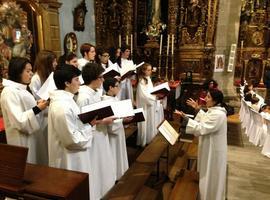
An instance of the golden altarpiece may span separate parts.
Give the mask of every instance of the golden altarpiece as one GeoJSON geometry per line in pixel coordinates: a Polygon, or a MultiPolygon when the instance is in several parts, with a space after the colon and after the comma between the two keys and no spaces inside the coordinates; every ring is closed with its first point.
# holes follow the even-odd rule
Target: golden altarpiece
{"type": "Polygon", "coordinates": [[[96,42],[97,46],[104,46],[108,47],[115,46],[119,46],[119,38],[121,35],[121,43],[128,41],[130,45],[130,36],[134,38],[133,49],[133,59],[138,62],[142,60],[149,61],[161,71],[161,75],[165,77],[166,71],[170,74],[167,78],[179,79],[180,74],[190,71],[198,75],[198,79],[202,81],[207,78],[212,77],[213,67],[213,54],[215,49],[214,45],[218,11],[218,0],[111,0],[95,0],[96,32],[96,42]],[[161,56],[159,47],[161,33],[163,36],[162,51],[161,56]],[[168,41],[170,45],[170,49],[167,56],[167,52],[168,41]],[[174,37],[174,41],[166,39],[170,34],[170,38],[174,37]],[[153,34],[154,30],[158,30],[158,34],[153,34]],[[172,56],[171,49],[174,45],[174,50],[172,56]],[[172,71],[175,76],[170,76],[172,71]],[[156,15],[157,10],[160,14],[156,15]]]}
{"type": "Polygon", "coordinates": [[[257,85],[263,86],[264,73],[267,65],[269,65],[270,51],[269,52],[270,42],[270,2],[267,0],[243,0],[242,2],[240,22],[239,36],[237,52],[237,57],[235,67],[235,83],[243,82],[244,80],[251,81],[257,85]]]}
{"type": "Polygon", "coordinates": [[[31,60],[34,61],[36,53],[40,50],[45,49],[49,49],[55,52],[58,56],[61,54],[59,20],[58,9],[60,8],[61,4],[56,0],[0,0],[0,22],[1,20],[0,29],[0,64],[6,66],[11,56],[16,56],[27,57],[31,60]]]}

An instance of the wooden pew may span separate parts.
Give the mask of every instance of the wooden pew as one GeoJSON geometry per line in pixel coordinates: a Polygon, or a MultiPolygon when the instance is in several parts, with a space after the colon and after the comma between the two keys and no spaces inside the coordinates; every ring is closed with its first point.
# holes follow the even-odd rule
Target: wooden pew
{"type": "Polygon", "coordinates": [[[139,193],[136,197],[135,200],[153,200],[157,199],[158,193],[159,192],[149,187],[145,186],[143,186],[143,187],[139,193]]]}
{"type": "Polygon", "coordinates": [[[191,167],[195,160],[196,162],[198,155],[197,155],[198,153],[198,145],[195,140],[194,142],[193,140],[193,142],[189,144],[189,146],[187,150],[188,163],[188,167],[186,168],[191,169],[191,167]]]}
{"type": "Polygon", "coordinates": [[[162,155],[169,145],[169,144],[163,136],[162,136],[159,132],[152,141],[137,158],[136,161],[140,163],[151,164],[156,164],[162,155]]]}
{"type": "Polygon", "coordinates": [[[199,195],[199,176],[198,172],[194,171],[183,170],[183,176],[178,178],[178,179],[175,185],[174,186],[169,198],[171,200],[196,200],[198,195],[199,195]]]}
{"type": "Polygon", "coordinates": [[[113,200],[120,199],[135,199],[144,186],[145,183],[151,174],[153,170],[154,166],[152,165],[147,165],[140,163],[136,162],[132,164],[132,165],[121,178],[117,183],[102,199],[106,200],[109,199],[115,199],[113,200]]]}
{"type": "Polygon", "coordinates": [[[137,126],[135,124],[131,124],[126,128],[125,129],[125,136],[127,140],[129,137],[137,132],[137,126]]]}
{"type": "Polygon", "coordinates": [[[164,138],[159,132],[151,142],[138,157],[136,160],[137,162],[146,164],[155,165],[157,166],[157,179],[159,179],[159,176],[160,158],[165,158],[167,161],[167,173],[168,175],[169,167],[169,144],[165,138],[164,138]],[[166,156],[162,156],[165,151],[167,151],[166,153],[167,155],[166,156]]]}

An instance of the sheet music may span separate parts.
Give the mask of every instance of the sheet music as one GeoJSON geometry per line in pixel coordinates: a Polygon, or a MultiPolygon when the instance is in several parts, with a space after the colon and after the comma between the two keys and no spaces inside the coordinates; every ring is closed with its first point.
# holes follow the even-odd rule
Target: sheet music
{"type": "Polygon", "coordinates": [[[152,88],[152,89],[148,92],[153,93],[160,90],[165,89],[169,91],[170,91],[170,88],[168,82],[164,82],[166,83],[163,83],[152,88]]]}
{"type": "Polygon", "coordinates": [[[171,145],[174,145],[176,141],[179,136],[179,135],[176,131],[169,123],[167,120],[163,120],[165,121],[158,127],[158,129],[160,132],[166,139],[171,145]]]}
{"type": "Polygon", "coordinates": [[[51,73],[47,79],[38,91],[37,94],[41,99],[48,100],[49,98],[49,92],[50,92],[57,89],[53,78],[53,72],[51,72],[51,73]]]}
{"type": "Polygon", "coordinates": [[[103,108],[111,105],[112,102],[109,100],[105,100],[103,101],[102,101],[88,105],[81,107],[81,113],[85,113],[90,111],[97,110],[101,108],[103,108]]]}
{"type": "Polygon", "coordinates": [[[145,62],[144,61],[139,64],[135,66],[136,69],[143,65],[145,62]]]}
{"type": "Polygon", "coordinates": [[[133,109],[133,107],[131,99],[126,99],[128,100],[116,101],[110,103],[112,103],[111,106],[114,113],[114,116],[118,118],[122,118],[126,117],[133,116],[135,115],[133,109]]]}
{"type": "Polygon", "coordinates": [[[118,67],[118,64],[116,63],[109,65],[109,67],[105,69],[105,71],[101,74],[104,75],[109,72],[113,70],[119,73],[120,74],[118,67]]]}

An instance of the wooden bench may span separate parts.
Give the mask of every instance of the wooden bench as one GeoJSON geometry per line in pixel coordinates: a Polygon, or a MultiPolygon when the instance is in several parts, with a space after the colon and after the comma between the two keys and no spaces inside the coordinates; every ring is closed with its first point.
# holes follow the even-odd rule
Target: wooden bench
{"type": "Polygon", "coordinates": [[[153,200],[157,199],[158,193],[159,192],[149,187],[145,186],[143,186],[143,187],[139,193],[136,197],[135,200],[153,200]]]}
{"type": "Polygon", "coordinates": [[[243,142],[241,130],[241,123],[239,118],[239,114],[235,114],[227,117],[227,129],[228,127],[227,136],[227,140],[229,145],[243,146],[243,142]]]}
{"type": "Polygon", "coordinates": [[[151,164],[156,164],[164,152],[167,148],[169,144],[163,136],[160,133],[155,136],[155,137],[152,141],[137,158],[136,161],[140,163],[151,164]]]}
{"type": "Polygon", "coordinates": [[[137,132],[137,126],[135,124],[131,124],[126,128],[125,129],[125,136],[127,140],[129,137],[137,132]]]}
{"type": "Polygon", "coordinates": [[[199,195],[199,176],[198,172],[194,171],[183,170],[183,176],[178,178],[178,179],[174,186],[169,198],[171,200],[196,200],[198,195],[199,195]]]}
{"type": "Polygon", "coordinates": [[[144,186],[145,183],[151,174],[154,168],[154,165],[148,165],[136,162],[132,164],[132,165],[121,178],[117,183],[102,199],[122,199],[133,199],[137,196],[144,186]]]}
{"type": "Polygon", "coordinates": [[[137,158],[136,161],[137,162],[146,164],[155,165],[157,166],[157,179],[159,179],[160,158],[165,158],[167,162],[166,164],[167,168],[167,175],[169,170],[168,168],[169,166],[169,144],[165,138],[159,133],[158,133],[152,141],[137,158]],[[166,154],[166,156],[162,156],[165,151],[167,151],[166,154]]]}
{"type": "Polygon", "coordinates": [[[191,167],[195,160],[196,162],[198,155],[197,155],[198,153],[198,143],[197,145],[196,141],[193,141],[193,142],[189,144],[189,146],[187,150],[188,164],[187,168],[190,169],[191,169],[191,167]]]}

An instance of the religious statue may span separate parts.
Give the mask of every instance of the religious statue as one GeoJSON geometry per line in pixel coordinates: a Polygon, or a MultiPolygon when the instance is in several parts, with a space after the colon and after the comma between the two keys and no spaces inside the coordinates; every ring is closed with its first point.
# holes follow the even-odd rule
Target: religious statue
{"type": "Polygon", "coordinates": [[[166,24],[164,24],[161,20],[161,7],[160,0],[149,0],[148,3],[150,5],[149,8],[150,16],[148,20],[148,24],[146,29],[145,32],[149,39],[150,40],[157,40],[162,32],[166,29],[166,24]]]}
{"type": "Polygon", "coordinates": [[[22,10],[19,5],[16,4],[16,2],[4,2],[0,7],[0,21],[3,23],[0,23],[0,50],[5,59],[9,60],[11,56],[17,56],[30,58],[31,49],[33,41],[32,35],[31,31],[27,28],[27,13],[22,10]]]}
{"type": "Polygon", "coordinates": [[[122,23],[121,22],[122,7],[116,0],[112,0],[114,1],[110,2],[108,7],[109,25],[111,28],[111,29],[115,30],[119,29],[122,23]]]}
{"type": "Polygon", "coordinates": [[[188,8],[187,7],[186,22],[187,26],[192,27],[198,27],[200,25],[201,19],[201,6],[199,4],[199,0],[190,0],[188,8]]]}

